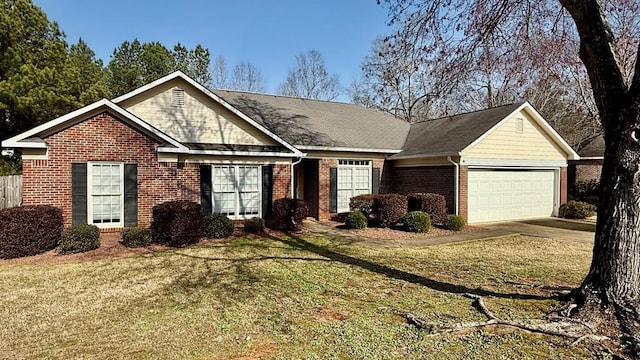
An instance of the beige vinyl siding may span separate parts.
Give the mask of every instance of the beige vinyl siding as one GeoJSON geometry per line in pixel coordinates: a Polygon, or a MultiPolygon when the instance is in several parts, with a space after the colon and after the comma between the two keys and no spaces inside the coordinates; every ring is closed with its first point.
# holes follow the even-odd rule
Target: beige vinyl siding
{"type": "Polygon", "coordinates": [[[511,116],[511,117],[491,133],[470,149],[465,150],[463,154],[466,157],[483,158],[521,159],[548,160],[566,160],[567,154],[557,146],[548,134],[528,115],[524,112],[520,112],[511,116]],[[518,131],[517,119],[522,119],[522,123],[521,132],[518,131]]]}
{"type": "Polygon", "coordinates": [[[130,112],[181,142],[221,144],[261,145],[278,145],[274,140],[219,104],[192,87],[186,82],[176,79],[140,96],[129,99],[120,105],[130,112]],[[179,107],[174,103],[174,89],[184,90],[184,103],[179,107]]]}

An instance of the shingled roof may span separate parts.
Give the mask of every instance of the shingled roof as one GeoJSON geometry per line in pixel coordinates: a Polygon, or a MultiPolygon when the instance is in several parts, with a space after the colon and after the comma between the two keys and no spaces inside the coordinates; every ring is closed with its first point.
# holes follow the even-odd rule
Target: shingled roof
{"type": "Polygon", "coordinates": [[[412,124],[410,131],[402,152],[390,158],[400,158],[415,155],[456,155],[525,103],[517,103],[488,109],[423,121],[412,124]]]}
{"type": "Polygon", "coordinates": [[[605,148],[604,139],[602,135],[601,135],[594,138],[585,144],[578,152],[581,157],[601,158],[604,156],[605,148]]]}
{"type": "Polygon", "coordinates": [[[406,122],[375,110],[352,104],[244,92],[221,90],[212,90],[215,94],[263,126],[294,146],[303,148],[310,147],[344,148],[377,150],[397,152],[402,149],[409,132],[410,125],[406,122]]]}

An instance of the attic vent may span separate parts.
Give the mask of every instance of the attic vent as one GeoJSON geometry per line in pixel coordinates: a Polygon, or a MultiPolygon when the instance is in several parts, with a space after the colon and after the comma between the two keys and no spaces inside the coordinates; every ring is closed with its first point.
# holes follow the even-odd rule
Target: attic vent
{"type": "Polygon", "coordinates": [[[523,119],[521,118],[517,118],[516,121],[516,125],[515,123],[516,128],[515,129],[516,133],[523,133],[523,119]]]}
{"type": "Polygon", "coordinates": [[[172,88],[172,105],[175,107],[181,107],[185,105],[185,99],[184,90],[178,88],[174,88],[173,90],[172,88]]]}

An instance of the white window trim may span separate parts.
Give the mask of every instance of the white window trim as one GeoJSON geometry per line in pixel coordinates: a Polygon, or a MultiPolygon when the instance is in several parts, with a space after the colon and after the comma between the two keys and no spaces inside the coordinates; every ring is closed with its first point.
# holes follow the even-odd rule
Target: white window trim
{"type": "MultiPolygon", "coordinates": [[[[373,173],[372,175],[373,163],[371,160],[357,159],[345,159],[338,161],[337,172],[337,177],[336,181],[339,182],[340,176],[340,170],[348,168],[353,169],[357,169],[368,168],[368,176],[369,180],[368,185],[368,192],[366,193],[371,193],[372,189],[371,187],[372,179],[373,173]],[[367,162],[367,164],[348,164],[348,162],[367,162]]],[[[347,207],[347,209],[338,207],[337,210],[338,213],[347,212],[351,210],[347,207]]],[[[341,189],[337,188],[337,200],[338,206],[340,203],[339,198],[341,189]]],[[[352,191],[355,191],[353,177],[353,171],[352,176],[351,182],[352,186],[352,191]]],[[[336,187],[338,186],[336,183],[336,187]]]]}
{"type": "Polygon", "coordinates": [[[234,167],[235,184],[239,184],[239,167],[253,167],[257,168],[258,178],[258,214],[251,214],[247,215],[239,213],[240,207],[239,198],[240,200],[238,188],[235,189],[235,199],[234,203],[235,207],[235,215],[224,214],[233,220],[243,220],[255,217],[263,217],[262,210],[262,165],[242,164],[211,164],[211,196],[212,212],[215,212],[215,193],[214,189],[215,185],[214,181],[215,179],[215,167],[234,167]]]}
{"type": "Polygon", "coordinates": [[[97,161],[87,162],[87,223],[95,225],[99,228],[117,228],[124,227],[124,162],[97,161]],[[104,165],[119,165],[120,169],[120,181],[121,183],[120,188],[121,192],[120,197],[120,222],[114,223],[93,223],[93,203],[92,180],[93,165],[97,164],[104,165]]]}

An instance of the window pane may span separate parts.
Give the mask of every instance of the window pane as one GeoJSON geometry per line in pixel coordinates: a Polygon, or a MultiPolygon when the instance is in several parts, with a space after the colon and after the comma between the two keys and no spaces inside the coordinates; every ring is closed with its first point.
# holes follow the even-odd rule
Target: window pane
{"type": "Polygon", "coordinates": [[[93,223],[119,223],[121,219],[122,206],[121,202],[122,188],[122,177],[121,164],[102,164],[98,163],[92,165],[91,169],[92,173],[91,179],[92,185],[90,189],[93,205],[91,209],[93,214],[92,219],[93,223]]]}

